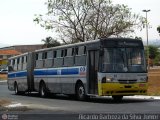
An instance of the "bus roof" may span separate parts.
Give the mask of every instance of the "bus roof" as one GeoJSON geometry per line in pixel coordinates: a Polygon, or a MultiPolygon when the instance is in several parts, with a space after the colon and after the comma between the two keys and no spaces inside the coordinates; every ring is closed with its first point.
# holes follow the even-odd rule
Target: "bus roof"
{"type": "MultiPolygon", "coordinates": [[[[114,41],[112,42],[114,45],[114,42],[118,42],[118,41],[122,42],[127,41],[134,42],[138,42],[142,44],[143,45],[142,41],[137,39],[127,38],[107,38],[103,37],[105,38],[99,38],[95,40],[85,41],[87,42],[82,42],[71,44],[63,45],[55,47],[41,49],[33,51],[34,52],[48,51],[51,50],[55,49],[59,49],[67,47],[70,47],[84,45],[88,45],[92,43],[98,43],[102,42],[103,45],[105,42],[109,43],[110,41],[114,41]]],[[[24,56],[28,54],[28,52],[20,55],[19,55],[9,58],[10,59],[16,58],[17,57],[24,56]]]]}
{"type": "Polygon", "coordinates": [[[141,40],[129,38],[100,38],[98,39],[89,41],[76,43],[72,44],[63,45],[55,47],[47,48],[36,50],[34,51],[36,52],[45,51],[55,49],[59,49],[67,47],[71,47],[75,46],[86,45],[93,43],[97,43],[101,41],[101,42],[105,41],[109,41],[107,42],[112,41],[124,41],[137,42],[141,42],[141,40]]]}

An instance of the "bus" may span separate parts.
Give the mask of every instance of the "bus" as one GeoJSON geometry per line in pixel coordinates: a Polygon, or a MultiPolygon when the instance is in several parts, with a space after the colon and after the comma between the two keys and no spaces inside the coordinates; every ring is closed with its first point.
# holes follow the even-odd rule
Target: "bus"
{"type": "Polygon", "coordinates": [[[146,95],[147,91],[148,83],[147,70],[143,44],[141,40],[134,39],[128,38],[100,38],[96,40],[78,43],[49,48],[42,49],[9,58],[9,62],[8,83],[8,89],[15,92],[15,94],[22,94],[28,92],[38,92],[41,97],[46,97],[50,93],[58,94],[75,95],[78,100],[83,100],[89,96],[111,96],[115,100],[122,100],[123,96],[142,95],[146,95]]]}

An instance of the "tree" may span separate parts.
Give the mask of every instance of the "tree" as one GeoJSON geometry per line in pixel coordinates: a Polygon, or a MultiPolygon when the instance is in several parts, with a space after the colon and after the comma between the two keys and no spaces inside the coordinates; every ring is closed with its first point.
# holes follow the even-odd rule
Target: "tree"
{"type": "MultiPolygon", "coordinates": [[[[150,64],[151,66],[155,65],[159,65],[160,61],[160,53],[158,49],[158,47],[151,45],[149,45],[149,54],[150,64]]],[[[148,55],[147,54],[147,49],[146,47],[145,53],[146,59],[148,55]]]]}
{"type": "Polygon", "coordinates": [[[158,48],[154,46],[151,46],[150,44],[149,49],[149,58],[151,59],[155,59],[155,58],[159,53],[158,52],[158,48]]]}
{"type": "Polygon", "coordinates": [[[157,30],[160,35],[160,26],[159,27],[158,25],[157,30]]]}
{"type": "Polygon", "coordinates": [[[51,47],[60,46],[62,44],[56,40],[55,40],[51,37],[45,37],[47,38],[41,40],[44,42],[44,46],[48,48],[51,47]]]}
{"type": "Polygon", "coordinates": [[[142,40],[142,37],[140,37],[136,36],[135,39],[142,40]]]}
{"type": "Polygon", "coordinates": [[[93,40],[100,37],[109,37],[114,36],[118,37],[121,36],[126,36],[130,33],[133,33],[135,28],[137,28],[141,29],[145,19],[142,17],[138,15],[134,14],[131,13],[131,9],[127,6],[125,5],[121,5],[117,4],[115,5],[109,0],[48,0],[46,3],[48,10],[47,14],[43,15],[36,15],[34,21],[38,24],[39,24],[46,29],[52,29],[59,33],[59,36],[61,40],[65,43],[69,43],[82,42],[90,40],[93,40]]]}

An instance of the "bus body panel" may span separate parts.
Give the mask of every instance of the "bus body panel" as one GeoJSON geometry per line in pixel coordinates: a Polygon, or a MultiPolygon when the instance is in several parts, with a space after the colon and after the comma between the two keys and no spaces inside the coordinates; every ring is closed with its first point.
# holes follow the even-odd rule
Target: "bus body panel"
{"type": "MultiPolygon", "coordinates": [[[[34,85],[33,87],[34,81],[33,77],[34,61],[34,53],[27,53],[24,55],[20,55],[13,59],[19,60],[18,59],[20,60],[18,61],[25,61],[21,58],[25,56],[26,57],[26,61],[27,63],[23,63],[22,65],[22,63],[18,65],[15,64],[14,66],[8,66],[13,68],[13,70],[8,73],[8,86],[9,90],[13,91],[15,90],[14,86],[15,88],[15,84],[16,82],[18,86],[18,90],[21,91],[25,92],[26,91],[33,91],[34,89],[34,85]],[[28,62],[27,61],[28,59],[28,62]]],[[[13,58],[9,59],[9,60],[13,60],[11,59],[13,58]]]]}
{"type": "Polygon", "coordinates": [[[98,95],[102,96],[113,95],[142,95],[146,95],[147,93],[148,84],[145,82],[143,81],[146,79],[147,73],[98,73],[98,95]],[[105,83],[101,82],[104,80],[102,79],[111,80],[105,83]]]}
{"type": "Polygon", "coordinates": [[[84,86],[86,86],[86,67],[84,66],[79,66],[75,67],[68,67],[56,68],[40,69],[35,69],[34,72],[35,88],[36,91],[39,91],[39,87],[40,81],[44,81],[49,91],[53,93],[59,93],[70,94],[74,94],[75,92],[75,86],[77,81],[80,80],[83,82],[84,86]]]}

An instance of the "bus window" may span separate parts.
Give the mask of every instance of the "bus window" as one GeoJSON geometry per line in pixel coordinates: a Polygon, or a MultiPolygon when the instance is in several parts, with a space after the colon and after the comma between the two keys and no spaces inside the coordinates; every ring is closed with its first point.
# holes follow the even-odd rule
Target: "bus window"
{"type": "Polygon", "coordinates": [[[64,50],[61,50],[61,57],[65,56],[64,55],[64,50]]]}
{"type": "Polygon", "coordinates": [[[135,48],[137,49],[129,48],[105,48],[104,52],[104,56],[102,58],[102,72],[139,72],[146,71],[143,69],[144,63],[141,62],[144,61],[142,54],[143,56],[143,54],[141,49],[135,48]]]}
{"type": "Polygon", "coordinates": [[[24,55],[21,59],[21,63],[24,63],[24,55]]]}
{"type": "Polygon", "coordinates": [[[20,58],[17,58],[17,64],[21,63],[20,62],[20,58]]]}
{"type": "Polygon", "coordinates": [[[15,60],[13,59],[12,61],[12,65],[15,65],[15,60]]]}
{"type": "Polygon", "coordinates": [[[73,50],[75,49],[72,48],[67,48],[69,49],[65,49],[65,53],[64,62],[64,66],[73,66],[74,64],[74,56],[72,55],[73,53],[72,49],[73,50]]]}
{"type": "Polygon", "coordinates": [[[72,56],[74,56],[75,50],[76,49],[72,48],[72,56]]]}
{"type": "Polygon", "coordinates": [[[47,54],[47,59],[49,59],[53,58],[53,51],[48,51],[47,54]]]}
{"type": "Polygon", "coordinates": [[[58,57],[57,56],[57,51],[54,51],[53,54],[54,58],[58,57]]]}
{"type": "Polygon", "coordinates": [[[27,56],[25,56],[25,60],[27,64],[27,56]]]}
{"type": "Polygon", "coordinates": [[[79,51],[78,47],[75,47],[75,55],[78,55],[78,51],[79,51]]]}
{"type": "Polygon", "coordinates": [[[67,56],[67,49],[65,49],[64,52],[64,57],[67,56]]]}
{"type": "Polygon", "coordinates": [[[42,53],[39,53],[38,56],[38,60],[42,60],[42,53]]]}
{"type": "Polygon", "coordinates": [[[43,68],[44,65],[43,60],[46,56],[45,55],[44,53],[40,52],[41,53],[37,53],[36,58],[36,62],[35,67],[38,68],[43,68]]]}
{"type": "Polygon", "coordinates": [[[60,57],[64,54],[60,53],[63,52],[61,50],[57,50],[57,53],[56,58],[60,57]]]}
{"type": "Polygon", "coordinates": [[[86,55],[84,55],[84,53],[85,47],[83,46],[78,46],[80,47],[76,47],[75,52],[76,52],[75,61],[75,65],[85,65],[86,63],[86,55]]]}
{"type": "Polygon", "coordinates": [[[68,48],[67,52],[67,56],[73,56],[73,50],[72,52],[73,48],[68,48]]]}
{"type": "Polygon", "coordinates": [[[42,59],[47,59],[47,52],[44,52],[42,56],[42,59]]]}
{"type": "Polygon", "coordinates": [[[38,54],[36,54],[36,60],[38,60],[38,54]]]}
{"type": "Polygon", "coordinates": [[[81,55],[86,54],[86,47],[84,46],[80,46],[79,48],[78,55],[81,55]]]}

